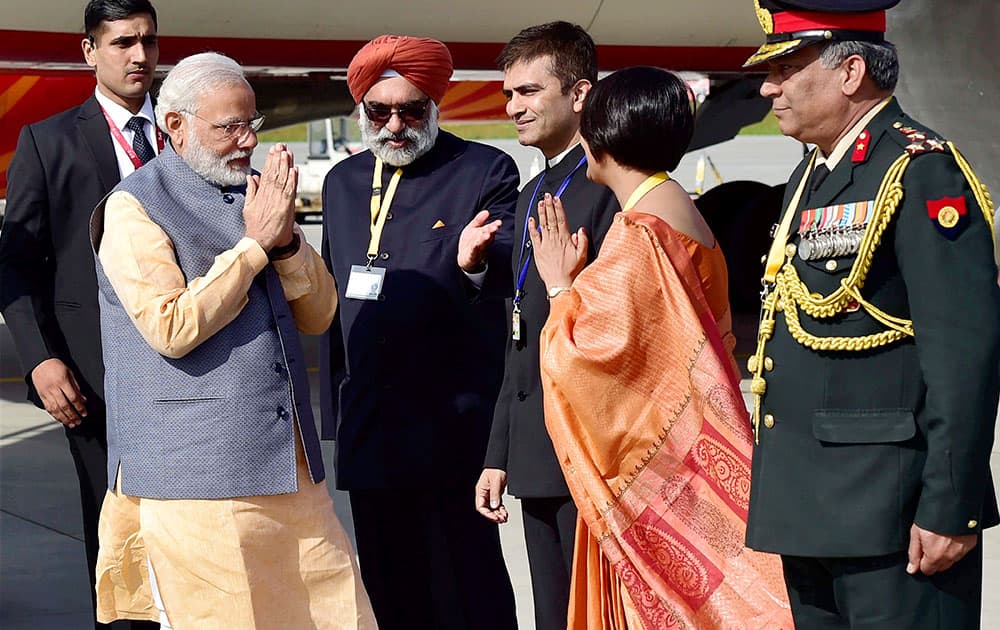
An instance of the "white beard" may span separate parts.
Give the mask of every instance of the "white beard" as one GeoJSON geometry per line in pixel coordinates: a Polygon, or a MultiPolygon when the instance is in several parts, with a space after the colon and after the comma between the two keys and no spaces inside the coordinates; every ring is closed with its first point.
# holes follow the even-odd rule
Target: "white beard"
{"type": "Polygon", "coordinates": [[[252,154],[252,149],[239,149],[224,155],[218,155],[200,143],[196,132],[191,127],[185,138],[188,145],[182,157],[196,173],[209,182],[221,187],[245,185],[247,176],[250,171],[249,167],[245,168],[235,168],[229,165],[229,161],[242,158],[249,158],[252,154]]]}
{"type": "Polygon", "coordinates": [[[438,109],[435,103],[430,101],[426,120],[418,127],[407,126],[398,134],[391,133],[385,126],[377,127],[368,119],[363,106],[359,108],[359,126],[363,144],[384,162],[392,166],[400,167],[408,165],[425,154],[434,146],[439,132],[438,121],[438,109]],[[397,149],[388,145],[388,140],[407,140],[407,145],[397,149]]]}

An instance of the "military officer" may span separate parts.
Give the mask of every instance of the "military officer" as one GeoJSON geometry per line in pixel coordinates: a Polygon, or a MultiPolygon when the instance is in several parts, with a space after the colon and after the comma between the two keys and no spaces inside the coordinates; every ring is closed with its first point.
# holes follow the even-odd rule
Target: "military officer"
{"type": "Polygon", "coordinates": [[[768,39],[746,65],[768,64],[761,94],[771,99],[782,133],[816,146],[792,174],[765,269],[762,313],[756,353],[749,360],[754,398],[753,421],[757,436],[747,533],[749,547],[780,554],[797,628],[979,628],[981,603],[982,529],[999,523],[989,463],[1000,385],[1000,291],[994,259],[991,196],[954,145],[905,114],[892,95],[899,72],[895,48],[884,39],[885,12],[899,0],[834,0],[760,1],[755,7],[768,39]]]}

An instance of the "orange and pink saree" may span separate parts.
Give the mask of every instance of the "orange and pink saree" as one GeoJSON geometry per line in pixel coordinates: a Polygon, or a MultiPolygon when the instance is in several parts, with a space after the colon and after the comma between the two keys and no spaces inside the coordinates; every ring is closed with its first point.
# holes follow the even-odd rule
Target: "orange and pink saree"
{"type": "Polygon", "coordinates": [[[619,214],[603,243],[599,258],[576,278],[571,291],[553,300],[540,345],[546,424],[579,513],[569,612],[570,629],[667,628],[793,628],[778,558],[747,550],[744,541],[750,486],[751,432],[732,356],[722,339],[729,336],[728,310],[719,325],[702,289],[703,281],[678,235],[667,224],[649,214],[619,214]]]}

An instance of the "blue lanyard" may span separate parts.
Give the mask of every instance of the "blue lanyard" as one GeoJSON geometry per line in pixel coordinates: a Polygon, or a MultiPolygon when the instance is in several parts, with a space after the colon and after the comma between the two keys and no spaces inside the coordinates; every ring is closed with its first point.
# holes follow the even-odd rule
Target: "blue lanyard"
{"type": "MultiPolygon", "coordinates": [[[[526,214],[518,262],[519,271],[514,299],[514,309],[519,311],[519,303],[523,295],[523,289],[532,256],[531,250],[529,246],[528,223],[542,183],[545,178],[543,173],[536,185],[526,210],[526,214]]],[[[578,163],[562,182],[553,197],[560,197],[568,186],[573,176],[586,162],[586,156],[583,156],[578,163]]]]}

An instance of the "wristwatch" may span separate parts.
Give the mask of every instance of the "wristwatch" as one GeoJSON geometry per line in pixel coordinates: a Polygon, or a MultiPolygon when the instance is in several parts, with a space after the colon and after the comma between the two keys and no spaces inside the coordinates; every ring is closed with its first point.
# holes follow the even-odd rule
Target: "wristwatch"
{"type": "Polygon", "coordinates": [[[566,286],[555,286],[557,287],[552,287],[547,290],[547,299],[551,300],[562,293],[570,291],[570,287],[566,286]]]}
{"type": "Polygon", "coordinates": [[[273,247],[268,253],[268,257],[270,261],[281,260],[289,258],[297,252],[300,246],[301,240],[298,233],[294,233],[291,241],[286,245],[278,247],[278,246],[273,247]]]}

